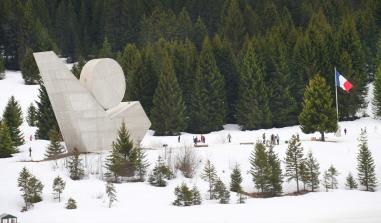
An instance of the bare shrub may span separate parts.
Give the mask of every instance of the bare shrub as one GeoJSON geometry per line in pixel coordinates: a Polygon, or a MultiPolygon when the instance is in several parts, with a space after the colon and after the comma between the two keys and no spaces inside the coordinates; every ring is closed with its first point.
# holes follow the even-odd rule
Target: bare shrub
{"type": "Polygon", "coordinates": [[[200,161],[197,154],[195,149],[190,146],[185,146],[181,148],[180,148],[178,153],[176,154],[175,163],[175,167],[176,169],[181,171],[183,175],[187,178],[193,178],[200,164],[200,161]]]}

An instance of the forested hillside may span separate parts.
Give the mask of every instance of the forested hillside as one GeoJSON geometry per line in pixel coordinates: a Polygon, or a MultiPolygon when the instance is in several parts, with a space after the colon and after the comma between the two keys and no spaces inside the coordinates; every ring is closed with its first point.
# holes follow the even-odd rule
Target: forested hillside
{"type": "Polygon", "coordinates": [[[7,69],[21,69],[26,83],[33,83],[33,74],[37,72],[30,57],[32,51],[53,50],[70,62],[87,60],[99,57],[112,57],[120,63],[126,76],[127,86],[125,100],[139,100],[153,122],[153,127],[160,135],[175,134],[181,131],[187,131],[203,133],[221,129],[224,123],[238,123],[246,130],[297,124],[305,86],[316,73],[325,78],[334,96],[334,66],[355,86],[349,93],[339,90],[340,119],[352,119],[358,110],[365,106],[366,83],[371,79],[381,61],[381,38],[378,33],[381,26],[381,0],[310,0],[288,1],[272,0],[94,0],[0,0],[0,49],[7,69]]]}

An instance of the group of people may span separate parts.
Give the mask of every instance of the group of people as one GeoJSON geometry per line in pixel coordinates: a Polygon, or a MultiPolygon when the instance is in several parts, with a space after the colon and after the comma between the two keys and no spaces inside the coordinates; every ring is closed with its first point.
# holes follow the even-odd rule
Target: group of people
{"type": "Polygon", "coordinates": [[[196,137],[198,136],[194,137],[193,136],[193,140],[194,144],[201,143],[205,143],[205,136],[201,134],[200,138],[196,137]]]}
{"type": "MultiPolygon", "coordinates": [[[[276,134],[271,134],[270,137],[270,143],[273,145],[279,145],[280,139],[278,134],[274,135],[276,134]]],[[[264,145],[266,142],[266,135],[264,132],[262,136],[263,141],[264,145]]]]}

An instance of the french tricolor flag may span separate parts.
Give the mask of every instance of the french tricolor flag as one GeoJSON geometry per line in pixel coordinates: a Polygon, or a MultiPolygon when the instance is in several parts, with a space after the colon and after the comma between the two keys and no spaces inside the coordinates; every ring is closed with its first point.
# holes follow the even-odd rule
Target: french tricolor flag
{"type": "Polygon", "coordinates": [[[336,84],[348,93],[349,93],[349,90],[354,86],[345,78],[337,71],[336,72],[336,84]]]}

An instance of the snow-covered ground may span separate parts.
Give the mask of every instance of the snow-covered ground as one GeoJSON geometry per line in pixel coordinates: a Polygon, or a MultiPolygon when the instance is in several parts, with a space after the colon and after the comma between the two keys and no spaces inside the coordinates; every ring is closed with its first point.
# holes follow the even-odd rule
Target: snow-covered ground
{"type": "MultiPolygon", "coordinates": [[[[63,165],[64,159],[58,161],[55,169],[55,161],[30,162],[30,160],[38,161],[43,158],[48,141],[40,140],[29,142],[29,136],[36,130],[25,123],[21,127],[27,140],[26,144],[20,147],[20,153],[16,154],[12,158],[0,159],[0,213],[9,213],[18,217],[19,222],[37,223],[46,222],[238,222],[372,222],[381,222],[381,182],[374,193],[369,192],[345,190],[345,178],[349,172],[356,173],[357,138],[361,128],[367,128],[370,149],[375,160],[378,181],[381,181],[381,122],[372,118],[364,118],[354,121],[340,123],[341,129],[348,129],[348,134],[338,138],[331,134],[327,134],[327,142],[318,142],[309,140],[318,134],[304,135],[297,126],[283,128],[252,131],[239,131],[237,125],[226,125],[224,130],[205,135],[208,147],[194,148],[200,162],[197,177],[188,180],[177,173],[177,179],[169,181],[169,185],[164,188],[153,187],[146,183],[125,183],[116,185],[118,202],[108,209],[105,194],[105,182],[101,180],[100,162],[107,154],[90,154],[81,156],[85,160],[88,177],[80,181],[72,181],[63,165]],[[261,138],[264,131],[268,137],[272,134],[279,134],[282,143],[274,149],[283,161],[287,146],[284,142],[294,134],[299,133],[306,154],[310,149],[319,161],[322,172],[332,164],[339,170],[339,189],[326,192],[321,188],[319,192],[298,196],[287,196],[265,199],[249,198],[245,204],[236,204],[237,196],[232,192],[230,204],[222,205],[217,202],[204,199],[202,205],[189,207],[176,207],[171,204],[174,199],[174,187],[185,181],[189,186],[196,183],[205,199],[208,184],[199,178],[205,160],[210,159],[215,166],[221,179],[228,185],[231,171],[236,163],[240,165],[244,179],[242,186],[246,192],[256,192],[250,173],[249,157],[254,145],[243,145],[239,143],[254,142],[261,138]],[[43,192],[43,201],[34,205],[34,208],[26,212],[20,213],[23,203],[17,183],[18,174],[25,165],[45,186],[43,192]],[[63,193],[63,202],[59,203],[52,196],[52,183],[54,178],[59,175],[66,181],[66,188],[63,193]],[[70,196],[77,200],[78,210],[68,210],[63,207],[70,196]],[[227,134],[232,135],[232,143],[227,143],[227,134]],[[31,159],[27,151],[30,146],[33,150],[31,159]]],[[[5,80],[0,80],[0,113],[1,115],[9,97],[13,94],[21,105],[24,115],[30,103],[37,99],[38,86],[24,86],[20,73],[7,71],[5,80]]],[[[195,135],[185,133],[181,135],[181,142],[177,143],[177,137],[155,137],[149,131],[141,144],[146,150],[152,169],[158,155],[174,158],[183,146],[192,146],[192,139],[195,135]],[[163,144],[168,144],[168,150],[164,151],[163,144]]],[[[296,191],[295,182],[285,182],[282,187],[285,193],[296,191]]]]}

